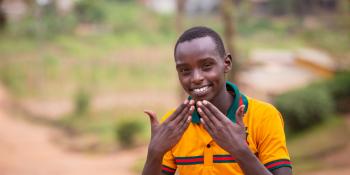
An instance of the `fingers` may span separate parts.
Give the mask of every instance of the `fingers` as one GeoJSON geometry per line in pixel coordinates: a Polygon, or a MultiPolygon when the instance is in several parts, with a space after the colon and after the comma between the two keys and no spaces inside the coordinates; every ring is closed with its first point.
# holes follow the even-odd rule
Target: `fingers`
{"type": "Polygon", "coordinates": [[[243,116],[244,118],[244,113],[245,105],[241,105],[236,111],[236,120],[237,124],[243,127],[244,127],[243,116]]]}
{"type": "Polygon", "coordinates": [[[167,118],[164,122],[165,123],[176,119],[179,114],[188,106],[188,104],[190,101],[186,99],[174,112],[171,116],[167,118]]]}
{"type": "Polygon", "coordinates": [[[212,123],[214,124],[212,125],[218,125],[220,124],[220,120],[217,119],[219,118],[215,115],[223,115],[220,111],[216,114],[211,111],[211,110],[206,106],[210,104],[208,102],[204,100],[203,103],[199,101],[198,103],[197,101],[197,104],[198,108],[202,109],[202,110],[205,114],[209,120],[210,121],[206,121],[212,123]],[[203,104],[207,103],[206,104],[206,105],[203,104]]]}
{"type": "Polygon", "coordinates": [[[188,127],[191,122],[192,117],[190,115],[186,118],[184,118],[186,119],[182,121],[182,124],[180,128],[180,132],[183,133],[188,127]]]}
{"type": "Polygon", "coordinates": [[[144,110],[144,114],[145,112],[149,117],[150,118],[151,128],[153,128],[159,125],[158,119],[157,118],[156,113],[150,110],[144,110]]]}
{"type": "Polygon", "coordinates": [[[173,121],[172,122],[177,125],[178,124],[182,122],[180,121],[186,120],[188,116],[192,114],[194,110],[194,105],[193,107],[194,102],[192,99],[183,110],[176,116],[175,116],[173,121]]]}
{"type": "Polygon", "coordinates": [[[197,110],[201,117],[201,120],[202,124],[208,128],[208,130],[212,130],[211,131],[215,129],[215,125],[213,123],[209,118],[206,112],[202,111],[205,109],[203,109],[199,107],[198,106],[197,110]]]}
{"type": "Polygon", "coordinates": [[[224,116],[220,110],[215,106],[211,103],[205,100],[203,100],[203,105],[211,111],[211,112],[217,120],[223,120],[222,116],[224,116]]]}
{"type": "Polygon", "coordinates": [[[213,128],[210,127],[207,122],[205,122],[203,118],[200,118],[200,120],[203,125],[203,126],[213,138],[214,134],[213,128]]]}

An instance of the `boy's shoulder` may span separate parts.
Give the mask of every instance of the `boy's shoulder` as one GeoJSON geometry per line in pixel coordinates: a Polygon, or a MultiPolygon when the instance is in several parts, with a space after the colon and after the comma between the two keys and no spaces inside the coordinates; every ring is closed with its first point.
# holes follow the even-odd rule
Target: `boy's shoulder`
{"type": "Polygon", "coordinates": [[[174,108],[170,110],[164,114],[161,118],[160,122],[163,123],[166,119],[172,115],[172,113],[174,113],[176,109],[174,108]]]}
{"type": "Polygon", "coordinates": [[[274,106],[270,103],[260,100],[250,97],[247,97],[248,99],[248,111],[249,109],[253,112],[257,111],[262,112],[262,111],[269,112],[278,112],[278,111],[275,106],[274,106]]]}
{"type": "Polygon", "coordinates": [[[254,125],[258,125],[262,123],[274,121],[282,121],[283,123],[283,119],[281,114],[275,106],[274,106],[270,103],[260,100],[248,97],[248,103],[247,118],[249,118],[254,125]]]}

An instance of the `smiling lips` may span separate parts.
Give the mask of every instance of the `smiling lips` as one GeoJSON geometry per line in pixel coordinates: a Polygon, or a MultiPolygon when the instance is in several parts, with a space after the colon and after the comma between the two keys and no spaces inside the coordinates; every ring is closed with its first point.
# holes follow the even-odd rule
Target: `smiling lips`
{"type": "Polygon", "coordinates": [[[202,86],[204,87],[196,88],[195,88],[191,90],[193,95],[198,97],[206,95],[209,91],[210,87],[211,86],[202,86]]]}

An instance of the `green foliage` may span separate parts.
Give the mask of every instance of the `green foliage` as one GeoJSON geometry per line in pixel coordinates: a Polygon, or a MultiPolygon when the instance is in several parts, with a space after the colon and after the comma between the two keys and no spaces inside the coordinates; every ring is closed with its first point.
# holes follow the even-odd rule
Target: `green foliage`
{"type": "Polygon", "coordinates": [[[275,104],[281,112],[285,119],[287,131],[291,133],[300,131],[317,124],[323,121],[330,116],[334,110],[334,102],[332,98],[327,89],[321,86],[311,86],[309,87],[289,92],[285,94],[278,96],[275,100],[275,104]]]}
{"type": "Polygon", "coordinates": [[[11,23],[7,26],[7,31],[11,34],[16,36],[34,38],[44,39],[51,38],[58,34],[65,33],[69,33],[73,31],[77,24],[77,20],[74,14],[60,15],[57,11],[53,3],[45,6],[40,6],[32,7],[29,11],[27,16],[19,21],[11,23]]]}
{"type": "Polygon", "coordinates": [[[345,97],[349,98],[350,96],[350,72],[340,72],[342,73],[338,73],[335,77],[328,81],[328,87],[330,91],[330,92],[335,99],[339,98],[343,98],[345,97]]]}
{"type": "Polygon", "coordinates": [[[291,10],[291,6],[292,8],[293,2],[295,0],[271,0],[269,4],[269,10],[270,10],[272,14],[279,15],[283,15],[288,14],[291,10]]]}
{"type": "Polygon", "coordinates": [[[126,118],[121,120],[117,123],[115,128],[116,138],[121,145],[122,147],[127,148],[131,146],[134,146],[136,141],[137,137],[140,136],[141,132],[142,131],[144,127],[142,122],[136,119],[130,118],[126,118]]]}
{"type": "Polygon", "coordinates": [[[338,73],[335,77],[325,83],[331,95],[336,102],[337,110],[340,112],[348,112],[350,111],[349,106],[350,108],[350,72],[348,71],[349,72],[344,72],[338,73]]]}
{"type": "Polygon", "coordinates": [[[84,89],[80,89],[77,93],[74,99],[75,105],[75,113],[77,116],[81,116],[86,115],[89,110],[90,106],[91,97],[89,93],[84,89]]]}
{"type": "Polygon", "coordinates": [[[84,22],[99,23],[103,21],[106,17],[106,15],[104,12],[104,6],[102,1],[90,0],[81,0],[77,2],[75,11],[79,21],[84,22]]]}

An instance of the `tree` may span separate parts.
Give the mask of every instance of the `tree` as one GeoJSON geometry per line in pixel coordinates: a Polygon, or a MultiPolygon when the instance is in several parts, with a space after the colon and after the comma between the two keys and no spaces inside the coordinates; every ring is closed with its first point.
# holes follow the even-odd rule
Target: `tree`
{"type": "MultiPolygon", "coordinates": [[[[184,26],[183,21],[184,17],[184,13],[186,0],[178,0],[176,1],[177,5],[176,12],[176,17],[175,26],[177,34],[180,35],[183,30],[184,26]]],[[[186,97],[186,93],[183,91],[181,87],[179,87],[179,101],[183,101],[183,97],[184,98],[186,97]]]]}
{"type": "Polygon", "coordinates": [[[4,29],[6,25],[6,16],[4,10],[3,12],[3,8],[1,8],[2,6],[3,0],[0,0],[0,30],[4,29]]]}
{"type": "Polygon", "coordinates": [[[234,15],[233,17],[234,5],[233,0],[221,0],[220,8],[222,19],[222,20],[224,27],[224,38],[227,50],[231,55],[232,57],[232,68],[231,73],[228,78],[231,81],[235,82],[236,78],[237,70],[238,66],[237,65],[237,60],[235,51],[234,40],[235,31],[234,24],[234,15]]]}

